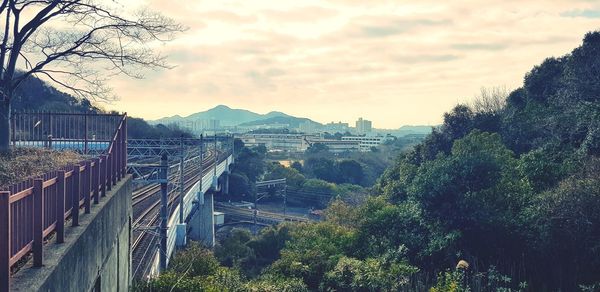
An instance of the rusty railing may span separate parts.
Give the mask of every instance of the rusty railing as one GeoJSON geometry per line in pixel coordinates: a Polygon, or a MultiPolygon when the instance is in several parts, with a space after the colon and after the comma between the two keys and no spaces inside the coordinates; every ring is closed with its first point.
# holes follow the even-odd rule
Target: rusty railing
{"type": "MultiPolygon", "coordinates": [[[[77,163],[7,187],[0,190],[0,291],[9,291],[11,270],[20,265],[28,259],[27,255],[31,254],[33,259],[33,266],[38,267],[43,266],[43,250],[44,242],[51,234],[55,234],[56,243],[64,243],[65,223],[70,219],[70,226],[78,226],[81,208],[85,214],[90,213],[93,204],[97,204],[116,183],[126,175],[127,149],[127,122],[126,115],[113,115],[119,117],[119,122],[112,131],[112,137],[104,154],[77,163]]],[[[83,140],[86,144],[88,132],[86,138],[73,136],[68,137],[74,145],[83,140]]],[[[109,115],[85,115],[85,120],[90,121],[96,118],[104,119],[109,115]]],[[[52,114],[45,114],[39,116],[48,117],[52,114]]]]}

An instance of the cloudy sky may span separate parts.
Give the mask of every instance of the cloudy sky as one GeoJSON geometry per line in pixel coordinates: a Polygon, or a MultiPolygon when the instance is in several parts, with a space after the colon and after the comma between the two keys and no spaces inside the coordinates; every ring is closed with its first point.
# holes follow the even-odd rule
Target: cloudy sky
{"type": "Polygon", "coordinates": [[[441,122],[441,115],[457,103],[470,101],[484,87],[505,86],[511,90],[521,85],[524,74],[546,57],[564,55],[580,44],[585,33],[600,28],[600,1],[509,1],[357,1],[353,0],[319,1],[255,1],[137,0],[190,28],[173,41],[160,47],[160,52],[167,54],[174,69],[148,73],[145,80],[134,80],[122,77],[112,79],[110,84],[121,99],[106,107],[127,111],[130,115],[153,119],[178,114],[184,116],[221,104],[263,113],[276,110],[322,122],[337,121],[352,122],[360,117],[372,120],[376,128],[393,128],[409,124],[436,124],[441,122]]]}

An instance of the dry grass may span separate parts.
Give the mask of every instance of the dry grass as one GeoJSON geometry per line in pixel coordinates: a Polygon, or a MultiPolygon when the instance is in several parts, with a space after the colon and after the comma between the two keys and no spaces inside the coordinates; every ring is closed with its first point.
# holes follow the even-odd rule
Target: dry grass
{"type": "Polygon", "coordinates": [[[5,186],[22,181],[30,177],[41,175],[49,171],[55,170],[63,166],[79,162],[84,159],[82,155],[71,151],[61,151],[37,148],[15,148],[8,154],[4,154],[0,155],[0,187],[5,186]]]}

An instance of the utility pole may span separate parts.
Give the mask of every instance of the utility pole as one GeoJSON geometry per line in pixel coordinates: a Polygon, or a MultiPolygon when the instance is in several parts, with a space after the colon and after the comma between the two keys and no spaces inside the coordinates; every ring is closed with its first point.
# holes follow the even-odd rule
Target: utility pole
{"type": "Polygon", "coordinates": [[[203,169],[204,171],[203,164],[203,160],[204,154],[203,156],[204,151],[203,140],[203,134],[201,134],[200,137],[200,165],[199,169],[200,175],[199,184],[200,182],[199,190],[197,195],[197,199],[200,206],[204,204],[204,193],[202,192],[203,188],[203,169]]]}
{"type": "Polygon", "coordinates": [[[180,183],[179,181],[180,186],[179,207],[179,222],[180,224],[184,223],[184,217],[183,208],[185,191],[184,188],[184,162],[185,158],[184,151],[184,147],[183,134],[180,138],[180,183]]]}
{"type": "Polygon", "coordinates": [[[286,212],[287,196],[287,184],[284,184],[283,193],[283,209],[284,219],[286,216],[286,212]]]}
{"type": "Polygon", "coordinates": [[[165,271],[167,266],[167,235],[168,213],[168,158],[166,153],[164,153],[161,158],[161,162],[160,166],[161,173],[160,177],[161,181],[161,212],[160,235],[160,240],[159,263],[159,272],[165,271]]]}
{"type": "Polygon", "coordinates": [[[204,154],[203,147],[203,136],[201,133],[200,138],[200,173],[200,182],[202,185],[203,169],[203,156],[204,158],[203,152],[204,154]]]}
{"type": "Polygon", "coordinates": [[[215,131],[214,140],[214,148],[215,152],[214,167],[214,175],[216,178],[217,172],[218,155],[219,156],[217,149],[217,135],[215,131]]]}
{"type": "Polygon", "coordinates": [[[257,219],[258,207],[257,203],[258,201],[258,197],[259,193],[256,193],[255,195],[254,202],[253,219],[254,226],[253,230],[253,234],[256,235],[257,233],[257,219]]]}

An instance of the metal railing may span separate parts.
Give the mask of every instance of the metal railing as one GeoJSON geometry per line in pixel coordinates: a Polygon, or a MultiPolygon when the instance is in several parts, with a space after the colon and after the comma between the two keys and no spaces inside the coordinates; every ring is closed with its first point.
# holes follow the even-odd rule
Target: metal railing
{"type": "MultiPolygon", "coordinates": [[[[32,254],[34,267],[39,267],[43,265],[43,251],[44,239],[54,232],[56,233],[56,243],[64,243],[65,220],[71,217],[71,226],[78,226],[82,206],[85,214],[90,213],[92,204],[97,204],[116,183],[126,175],[127,149],[127,122],[126,115],[112,115],[119,119],[107,141],[109,144],[104,154],[45,174],[4,188],[0,190],[0,291],[9,291],[11,269],[18,263],[27,259],[28,254],[32,254]]],[[[85,137],[67,136],[74,144],[83,142],[86,146],[89,133],[84,131],[85,137]]],[[[94,124],[94,118],[110,116],[108,115],[86,115],[84,119],[94,124]]],[[[36,137],[31,132],[28,141],[35,141],[36,137]]],[[[45,113],[41,116],[49,117],[53,115],[45,113]]],[[[56,117],[66,115],[57,113],[56,117]]]]}
{"type": "Polygon", "coordinates": [[[13,146],[26,147],[42,147],[63,150],[73,150],[85,154],[105,154],[113,138],[114,130],[120,124],[122,115],[110,114],[80,113],[60,113],[38,112],[14,112],[11,117],[11,141],[13,146]]]}

